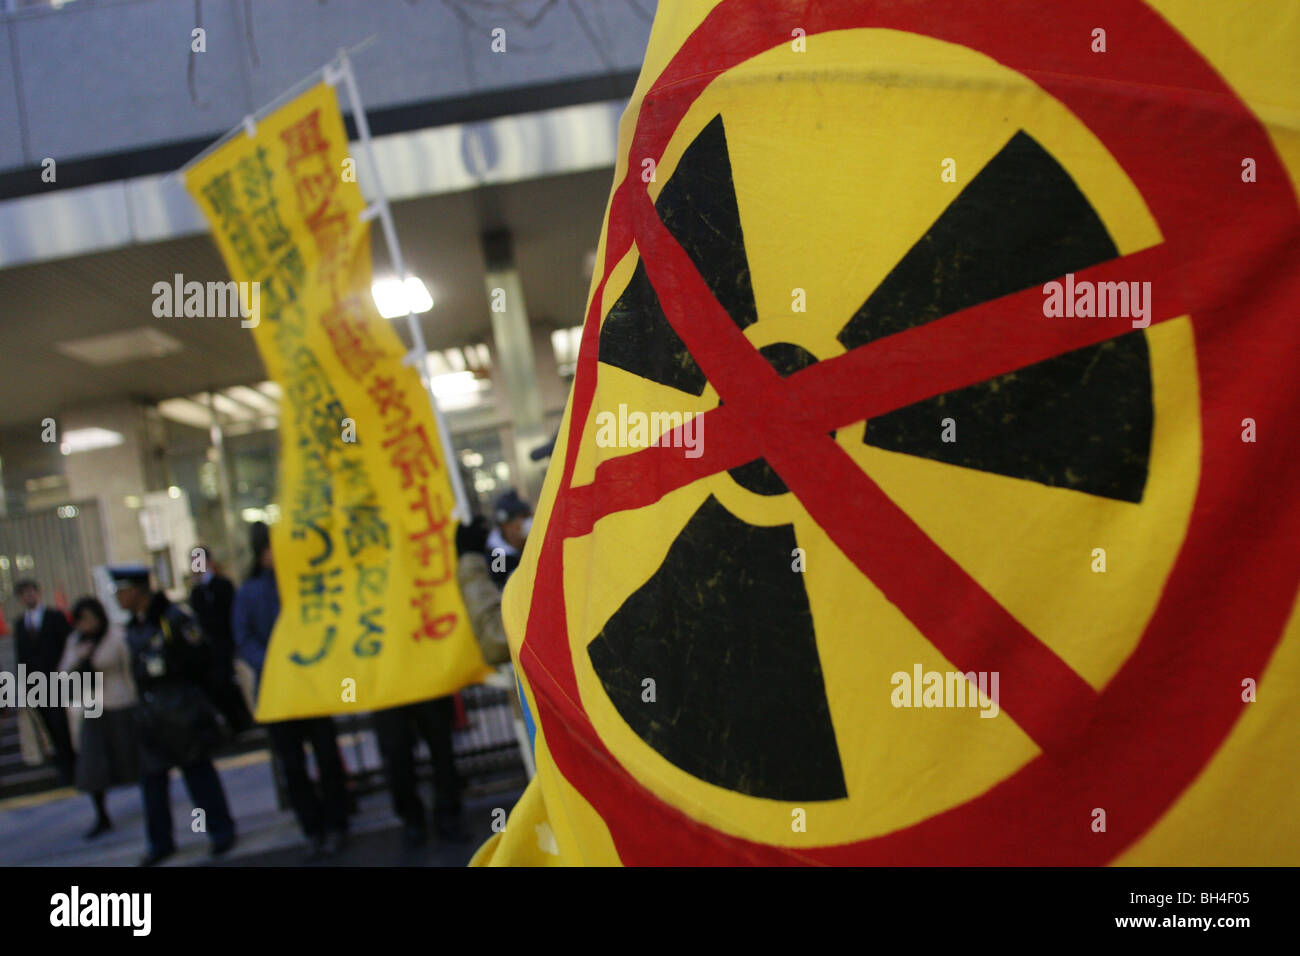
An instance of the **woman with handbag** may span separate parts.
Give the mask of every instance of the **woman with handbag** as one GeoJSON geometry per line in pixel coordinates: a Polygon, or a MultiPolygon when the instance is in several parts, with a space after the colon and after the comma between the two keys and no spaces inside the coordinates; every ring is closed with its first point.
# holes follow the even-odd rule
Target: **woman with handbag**
{"type": "Polygon", "coordinates": [[[139,775],[139,747],[136,724],[137,719],[136,694],[131,674],[131,661],[124,634],[118,627],[111,627],[104,607],[96,598],[87,596],[78,600],[72,610],[74,628],[67,641],[59,667],[61,671],[82,671],[88,674],[103,674],[99,716],[83,716],[80,722],[75,774],[75,786],[92,797],[96,812],[96,822],[85,838],[94,839],[112,828],[105,801],[106,790],[114,786],[137,783],[139,775]]]}
{"type": "Polygon", "coordinates": [[[170,768],[179,767],[195,807],[201,810],[213,857],[226,853],[235,844],[235,828],[221,782],[210,756],[221,735],[216,710],[203,690],[210,666],[201,631],[191,617],[160,593],[150,594],[148,568],[138,565],[109,568],[116,584],[118,604],[132,615],[126,637],[139,698],[141,781],[148,836],[148,852],[140,862],[145,866],[157,864],[175,852],[168,782],[170,768]]]}

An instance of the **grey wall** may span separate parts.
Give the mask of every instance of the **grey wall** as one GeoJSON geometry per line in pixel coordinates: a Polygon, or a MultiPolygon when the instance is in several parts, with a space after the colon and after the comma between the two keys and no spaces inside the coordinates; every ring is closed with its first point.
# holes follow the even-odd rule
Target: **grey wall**
{"type": "Polygon", "coordinates": [[[353,60],[367,110],[638,70],[648,36],[654,0],[202,0],[197,4],[206,37],[207,52],[193,55],[193,92],[188,79],[196,5],[190,0],[78,0],[62,8],[32,7],[0,16],[0,171],[38,165],[46,156],[62,161],[218,135],[328,61],[338,50],[378,33],[377,41],[353,60]],[[506,53],[491,52],[491,31],[498,26],[506,31],[506,53]]]}

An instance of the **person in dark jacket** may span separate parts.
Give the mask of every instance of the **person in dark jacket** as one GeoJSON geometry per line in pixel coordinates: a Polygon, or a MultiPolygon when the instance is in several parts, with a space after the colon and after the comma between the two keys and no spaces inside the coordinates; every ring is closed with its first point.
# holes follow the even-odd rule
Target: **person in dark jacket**
{"type": "MultiPolygon", "coordinates": [[[[452,733],[455,714],[454,697],[448,696],[374,712],[372,718],[386,769],[395,814],[404,822],[404,842],[413,849],[427,842],[429,835],[425,806],[420,798],[413,750],[419,738],[423,738],[429,750],[433,773],[434,793],[433,823],[438,836],[446,840],[462,840],[465,835],[460,819],[463,782],[456,767],[452,733]]],[[[470,523],[457,526],[458,582],[474,634],[487,664],[496,665],[510,661],[510,652],[500,612],[501,591],[491,577],[486,558],[490,531],[485,520],[479,515],[470,523]]]]}
{"type": "Polygon", "coordinates": [[[189,603],[211,649],[210,693],[213,701],[234,734],[242,733],[254,724],[234,674],[235,649],[232,628],[232,618],[235,589],[231,581],[223,574],[207,548],[201,545],[192,551],[196,562],[203,570],[197,571],[189,597],[189,603]]]}
{"type": "MultiPolygon", "coordinates": [[[[13,623],[16,664],[25,666],[27,671],[45,673],[48,681],[57,673],[67,637],[72,629],[70,622],[59,610],[42,604],[40,587],[35,580],[23,579],[16,582],[15,593],[25,610],[13,623]]],[[[74,776],[75,756],[66,713],[62,705],[33,708],[47,731],[54,750],[53,760],[63,785],[72,784],[74,776]]]]}
{"type": "Polygon", "coordinates": [[[138,697],[141,785],[147,826],[148,852],[139,862],[146,867],[161,862],[175,852],[168,781],[170,768],[179,766],[195,808],[200,808],[214,857],[228,852],[236,842],[235,827],[221,782],[210,755],[220,736],[216,713],[204,690],[211,659],[195,620],[160,593],[150,593],[148,568],[140,565],[109,568],[117,587],[118,604],[131,615],[126,636],[138,697]]]}
{"type": "MultiPolygon", "coordinates": [[[[345,846],[348,826],[346,776],[337,744],[335,724],[328,716],[270,722],[266,726],[273,752],[283,768],[290,803],[304,834],[313,847],[312,856],[335,855],[345,846]],[[310,743],[320,775],[319,791],[307,772],[305,746],[310,743]]],[[[249,578],[242,584],[235,597],[232,626],[237,650],[256,675],[259,693],[266,652],[281,607],[274,570],[268,525],[258,522],[251,525],[251,544],[255,562],[249,578]]]]}

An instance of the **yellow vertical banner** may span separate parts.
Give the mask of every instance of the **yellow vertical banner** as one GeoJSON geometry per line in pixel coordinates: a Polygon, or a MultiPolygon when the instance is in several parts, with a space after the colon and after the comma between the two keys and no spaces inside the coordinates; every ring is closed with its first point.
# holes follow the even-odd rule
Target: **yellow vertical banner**
{"type": "Polygon", "coordinates": [[[282,386],[279,494],[281,518],[271,529],[281,611],[267,651],[257,709],[259,721],[379,709],[452,693],[489,673],[471,631],[457,585],[450,463],[418,373],[402,363],[405,347],[372,303],[369,228],[359,217],[364,207],[334,89],[322,83],[260,121],[253,135],[238,135],[186,171],[186,186],[202,210],[233,279],[238,282],[245,316],[271,378],[282,386]]]}

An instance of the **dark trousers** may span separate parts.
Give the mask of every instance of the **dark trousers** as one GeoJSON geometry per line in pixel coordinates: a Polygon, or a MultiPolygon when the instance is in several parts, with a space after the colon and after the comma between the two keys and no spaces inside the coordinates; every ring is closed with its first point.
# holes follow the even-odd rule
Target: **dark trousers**
{"type": "Polygon", "coordinates": [[[54,750],[53,761],[58,772],[61,784],[66,785],[72,784],[74,778],[75,758],[66,711],[61,707],[35,708],[47,732],[54,750]]]}
{"type": "Polygon", "coordinates": [[[309,837],[322,835],[325,830],[343,831],[347,829],[347,803],[346,776],[339,753],[334,722],[329,716],[274,722],[266,725],[272,748],[283,769],[290,802],[302,830],[309,837]],[[305,744],[310,744],[318,767],[320,779],[319,791],[307,772],[305,744]]]}
{"type": "MultiPolygon", "coordinates": [[[[206,827],[211,842],[217,846],[234,838],[235,829],[220,778],[210,758],[180,768],[193,805],[204,810],[206,827]]],[[[167,852],[175,848],[169,790],[169,774],[165,771],[142,774],[141,783],[149,847],[153,853],[167,852]]]]}
{"type": "Polygon", "coordinates": [[[423,737],[430,753],[434,776],[434,818],[436,824],[452,823],[460,814],[462,783],[456,770],[452,741],[454,714],[454,699],[449,696],[376,712],[373,721],[388,775],[395,813],[407,824],[422,829],[426,828],[425,808],[417,792],[417,778],[413,751],[418,737],[423,737]]]}
{"type": "Polygon", "coordinates": [[[214,704],[225,719],[233,734],[238,735],[251,728],[255,723],[248,709],[243,693],[235,680],[233,669],[227,666],[216,670],[212,679],[209,695],[214,704]]]}

